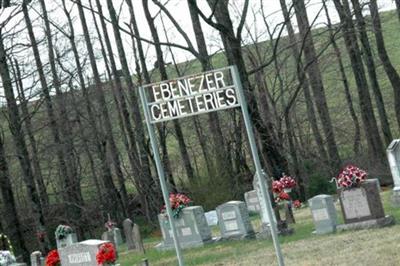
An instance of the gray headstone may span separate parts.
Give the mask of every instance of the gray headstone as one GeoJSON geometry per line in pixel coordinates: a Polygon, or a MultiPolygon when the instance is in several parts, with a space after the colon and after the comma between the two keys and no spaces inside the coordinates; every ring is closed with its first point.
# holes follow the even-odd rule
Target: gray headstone
{"type": "Polygon", "coordinates": [[[342,209],[343,216],[346,224],[348,223],[359,222],[374,219],[382,218],[385,216],[384,211],[379,192],[376,180],[366,180],[361,186],[357,188],[347,189],[339,189],[339,197],[342,209]]]}
{"type": "Polygon", "coordinates": [[[114,244],[114,246],[116,246],[114,241],[115,241],[114,235],[113,231],[106,231],[104,232],[103,233],[101,238],[103,241],[107,241],[110,242],[114,244]]]}
{"type": "MultiPolygon", "coordinates": [[[[206,242],[211,241],[211,231],[207,223],[202,206],[191,206],[189,207],[185,207],[182,211],[179,218],[174,218],[175,225],[177,230],[178,237],[182,248],[186,248],[198,246],[202,246],[206,242]]],[[[170,228],[168,217],[164,214],[159,214],[158,217],[163,237],[163,242],[157,248],[164,249],[171,249],[174,247],[173,243],[172,232],[170,228]]]]}
{"type": "Polygon", "coordinates": [[[391,142],[387,149],[387,155],[391,172],[394,184],[392,199],[393,204],[397,207],[400,207],[400,139],[396,139],[391,142]]]}
{"type": "Polygon", "coordinates": [[[314,231],[318,234],[332,233],[336,231],[337,221],[337,216],[333,197],[329,195],[318,195],[308,200],[316,230],[314,231]]]}
{"type": "Polygon", "coordinates": [[[134,225],[132,230],[132,234],[136,249],[137,250],[143,253],[144,253],[144,247],[143,242],[141,237],[139,225],[135,224],[134,225]]]}
{"type": "Polygon", "coordinates": [[[94,240],[87,240],[82,242],[81,242],[65,247],[58,251],[59,253],[62,266],[98,266],[96,259],[96,255],[98,252],[100,246],[105,243],[110,241],[94,240]]]}
{"type": "Polygon", "coordinates": [[[250,221],[248,211],[245,203],[241,201],[231,201],[218,206],[216,209],[218,215],[219,225],[221,233],[221,237],[224,239],[233,239],[237,238],[240,239],[254,236],[254,231],[250,221]]]}
{"type": "Polygon", "coordinates": [[[119,246],[123,244],[124,243],[122,238],[121,231],[119,228],[115,227],[112,232],[113,232],[114,242],[117,245],[115,246],[119,246]]]}
{"type": "Polygon", "coordinates": [[[207,222],[207,223],[209,226],[213,226],[218,224],[218,218],[216,210],[211,210],[213,211],[206,212],[205,215],[207,222]]]}
{"type": "Polygon", "coordinates": [[[135,249],[135,243],[133,239],[133,233],[132,235],[133,226],[133,222],[128,218],[123,221],[123,229],[126,241],[127,247],[128,250],[132,250],[135,249]]]}
{"type": "Polygon", "coordinates": [[[57,249],[60,249],[66,247],[75,243],[78,242],[76,233],[69,233],[71,234],[67,234],[63,239],[58,239],[56,238],[57,249]]]}
{"type": "Polygon", "coordinates": [[[260,212],[260,202],[256,190],[250,190],[252,191],[245,192],[244,195],[245,201],[249,212],[253,212],[258,213],[260,212]]]}
{"type": "Polygon", "coordinates": [[[44,266],[44,258],[42,257],[42,253],[39,251],[35,251],[33,252],[32,252],[30,256],[31,266],[44,266]]]}
{"type": "MultiPolygon", "coordinates": [[[[253,186],[255,190],[256,190],[260,205],[260,211],[261,219],[263,224],[268,225],[270,224],[270,221],[267,214],[266,210],[266,206],[264,203],[264,201],[260,200],[262,197],[261,189],[261,185],[258,178],[257,174],[255,174],[254,177],[253,182],[253,186]]],[[[263,176],[265,179],[265,174],[263,176]]],[[[276,219],[275,222],[276,224],[276,219]]]]}

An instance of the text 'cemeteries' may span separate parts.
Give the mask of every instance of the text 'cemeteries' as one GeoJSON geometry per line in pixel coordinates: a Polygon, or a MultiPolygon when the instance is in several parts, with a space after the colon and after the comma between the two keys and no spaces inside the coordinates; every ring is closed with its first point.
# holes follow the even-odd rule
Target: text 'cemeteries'
{"type": "Polygon", "coordinates": [[[165,81],[146,86],[149,98],[148,108],[152,122],[159,122],[214,111],[231,108],[239,106],[235,87],[233,84],[232,78],[229,69],[218,70],[211,72],[202,73],[197,75],[185,77],[174,80],[165,81]]]}

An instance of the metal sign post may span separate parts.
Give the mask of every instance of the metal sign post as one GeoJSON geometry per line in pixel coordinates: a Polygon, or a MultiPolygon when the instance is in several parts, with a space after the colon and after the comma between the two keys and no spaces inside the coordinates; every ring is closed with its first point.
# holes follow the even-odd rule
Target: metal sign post
{"type": "Polygon", "coordinates": [[[269,219],[271,227],[271,232],[274,246],[279,265],[282,266],[284,265],[284,261],[281,250],[278,237],[276,220],[273,213],[272,206],[268,191],[268,185],[264,179],[263,172],[260,161],[255,139],[251,121],[249,116],[247,104],[239,76],[238,71],[236,66],[230,66],[232,67],[234,82],[236,86],[237,92],[239,96],[239,101],[241,105],[242,112],[248,137],[252,154],[253,159],[258,177],[260,183],[262,198],[261,200],[265,201],[264,207],[266,206],[267,215],[269,219]]]}
{"type": "Polygon", "coordinates": [[[215,111],[241,107],[256,172],[260,181],[262,200],[265,204],[266,208],[266,212],[270,221],[272,237],[279,265],[283,266],[284,262],[280,247],[274,215],[266,181],[263,177],[263,171],[261,165],[254,135],[246,101],[236,65],[180,78],[175,80],[169,80],[143,86],[139,88],[140,95],[155,161],[168,216],[177,257],[180,266],[184,265],[176,228],[173,220],[172,211],[169,200],[168,189],[166,185],[164,171],[160,156],[154,128],[152,124],[171,120],[215,111]],[[148,87],[152,93],[149,103],[146,91],[148,87]]]}
{"type": "MultiPolygon", "coordinates": [[[[165,203],[167,213],[169,222],[171,227],[173,239],[174,244],[179,266],[184,266],[184,263],[179,242],[178,239],[172,211],[169,199],[169,195],[167,186],[165,180],[165,175],[163,167],[160,156],[156,138],[154,127],[154,125],[150,123],[150,116],[148,108],[144,108],[144,113],[149,135],[152,148],[153,152],[160,183],[164,201],[165,203]]],[[[141,100],[143,107],[147,106],[147,100],[143,91],[143,87],[140,87],[139,90],[141,100]]]]}

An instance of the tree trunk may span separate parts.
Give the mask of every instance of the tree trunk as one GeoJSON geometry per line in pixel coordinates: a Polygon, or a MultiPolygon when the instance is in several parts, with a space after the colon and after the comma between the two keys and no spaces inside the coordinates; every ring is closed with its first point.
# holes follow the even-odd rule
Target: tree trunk
{"type": "Polygon", "coordinates": [[[308,67],[306,71],[310,81],[310,85],[313,92],[315,103],[325,136],[326,138],[329,157],[331,162],[332,172],[340,168],[341,163],[336,143],[332,124],[326,99],[324,86],[323,83],[313,39],[311,33],[304,0],[299,0],[294,2],[294,6],[300,33],[302,39],[304,50],[305,63],[308,67]]]}
{"type": "MultiPolygon", "coordinates": [[[[61,146],[68,174],[69,175],[63,178],[68,178],[68,186],[63,188],[65,189],[70,201],[68,203],[71,212],[70,214],[74,225],[80,230],[79,234],[83,234],[81,208],[84,204],[83,198],[80,185],[80,179],[78,175],[77,164],[77,156],[75,155],[73,134],[66,107],[65,94],[64,96],[61,90],[61,83],[57,71],[52,36],[49,19],[48,20],[46,5],[44,0],[39,0],[41,6],[43,18],[45,26],[45,33],[47,41],[49,61],[52,77],[52,84],[56,92],[55,98],[59,109],[58,119],[61,126],[54,123],[55,129],[52,130],[56,140],[57,131],[61,132],[59,142],[55,143],[61,146]]],[[[36,60],[37,67],[42,67],[40,59],[38,54],[36,60]]],[[[46,80],[44,76],[41,78],[41,86],[47,86],[47,84],[42,82],[46,80]]],[[[33,34],[30,42],[35,43],[33,34]]],[[[38,71],[39,75],[43,75],[43,71],[38,71]]]]}
{"type": "MultiPolygon", "coordinates": [[[[154,24],[154,20],[151,16],[150,12],[148,8],[148,0],[143,0],[144,13],[145,13],[148,24],[154,41],[155,51],[156,49],[158,67],[161,75],[161,80],[168,80],[168,76],[166,70],[163,55],[161,48],[157,31],[154,24]]],[[[176,120],[172,120],[181,155],[186,172],[187,176],[189,180],[194,180],[194,174],[186,144],[183,135],[182,129],[179,122],[176,120]]]]}
{"type": "MultiPolygon", "coordinates": [[[[370,9],[377,47],[379,57],[386,73],[393,88],[394,94],[394,100],[395,112],[398,126],[400,130],[400,76],[391,62],[390,58],[386,50],[381,23],[376,0],[370,0],[370,9]]],[[[395,4],[398,4],[397,0],[395,4]]]]}
{"type": "MultiPolygon", "coordinates": [[[[105,135],[102,141],[102,145],[105,146],[110,145],[110,142],[113,142],[112,125],[110,119],[103,89],[103,85],[101,81],[96,62],[91,41],[87,24],[81,0],[77,0],[77,5],[80,19],[83,30],[86,45],[88,52],[90,63],[92,70],[95,82],[96,91],[95,96],[100,108],[101,116],[101,123],[104,127],[105,135]]],[[[118,210],[115,206],[119,204],[124,217],[127,217],[125,206],[111,176],[104,176],[104,183],[107,190],[107,197],[109,197],[108,204],[108,209],[113,215],[113,217],[119,217],[118,210]]]]}
{"type": "Polygon", "coordinates": [[[48,208],[49,200],[41,169],[37,147],[36,139],[33,132],[33,128],[31,120],[31,114],[29,114],[28,105],[27,107],[28,102],[25,96],[20,69],[19,65],[17,60],[15,60],[15,68],[14,75],[16,82],[16,86],[18,93],[19,100],[26,131],[29,139],[32,153],[31,159],[32,161],[32,167],[34,172],[34,176],[36,180],[37,189],[40,197],[42,207],[44,211],[48,208]]]}
{"type": "Polygon", "coordinates": [[[384,163],[385,153],[384,154],[383,144],[380,137],[372,105],[365,73],[360,50],[357,42],[356,35],[347,0],[343,0],[343,5],[340,0],[334,0],[334,3],[338,12],[342,26],[342,31],[347,51],[349,55],[353,72],[355,79],[359,97],[360,110],[369,150],[370,160],[376,165],[377,162],[384,163]]]}
{"type": "Polygon", "coordinates": [[[5,214],[2,219],[3,229],[0,230],[6,233],[13,244],[15,254],[21,254],[25,261],[29,260],[29,252],[27,248],[23,237],[22,228],[18,215],[13,193],[12,186],[10,179],[11,177],[8,168],[4,147],[4,143],[2,133],[4,132],[0,132],[0,188],[2,199],[3,213],[5,214]]]}
{"type": "MultiPolygon", "coordinates": [[[[95,146],[97,151],[97,155],[100,159],[102,180],[108,180],[112,179],[112,175],[107,159],[105,145],[105,137],[102,131],[102,129],[97,126],[96,119],[91,103],[89,94],[85,84],[82,67],[80,62],[79,55],[76,45],[75,40],[75,34],[73,25],[71,17],[69,12],[65,4],[65,0],[62,0],[63,10],[67,18],[70,32],[69,40],[74,56],[75,63],[77,71],[78,79],[84,102],[84,105],[88,116],[88,120],[90,128],[91,135],[93,138],[95,146]]],[[[100,197],[100,201],[101,205],[100,207],[105,208],[107,207],[106,200],[102,197],[100,197]]],[[[110,188],[106,188],[107,191],[110,188]]]]}
{"type": "MultiPolygon", "coordinates": [[[[165,123],[161,124],[159,122],[156,126],[159,136],[161,151],[162,157],[162,161],[164,168],[166,178],[167,176],[167,181],[171,190],[176,192],[176,185],[172,173],[171,165],[167,148],[166,141],[166,132],[165,123]]],[[[150,84],[151,82],[150,76],[148,72],[146,64],[146,60],[142,45],[140,39],[140,33],[137,25],[132,3],[131,0],[126,0],[129,7],[131,22],[133,29],[134,33],[137,37],[137,43],[139,59],[141,63],[142,71],[143,77],[144,75],[144,80],[146,84],[150,84]]]]}
{"type": "Polygon", "coordinates": [[[367,33],[366,27],[366,23],[363,16],[362,11],[359,0],[351,0],[356,18],[357,25],[359,33],[359,37],[363,48],[362,50],[368,73],[371,87],[375,97],[376,107],[377,107],[380,120],[381,124],[381,128],[384,138],[386,145],[389,145],[393,139],[384,103],[383,98],[380,87],[378,81],[375,64],[367,33]]]}
{"type": "MultiPolygon", "coordinates": [[[[17,155],[22,172],[23,179],[25,183],[28,197],[29,206],[33,214],[34,229],[38,234],[46,231],[45,221],[42,208],[38,194],[35,188],[35,180],[32,169],[30,164],[30,160],[21,125],[21,120],[13,89],[9,70],[7,62],[7,58],[3,42],[3,38],[0,30],[0,75],[7,104],[7,113],[9,121],[9,125],[15,148],[15,152],[17,155]]],[[[40,241],[38,242],[41,251],[46,252],[49,246],[48,238],[45,237],[44,242],[40,241]]]]}
{"type": "Polygon", "coordinates": [[[235,36],[231,19],[230,18],[227,2],[223,1],[208,0],[209,5],[211,8],[215,7],[215,11],[214,13],[216,20],[221,27],[223,27],[218,30],[221,35],[225,49],[226,56],[229,64],[237,66],[240,78],[242,82],[245,95],[247,100],[251,119],[254,126],[262,140],[262,144],[261,151],[266,159],[268,164],[272,170],[270,174],[273,176],[280,176],[284,172],[288,172],[288,164],[286,159],[282,153],[282,145],[277,140],[276,133],[271,120],[264,124],[260,115],[257,104],[252,85],[250,83],[243,56],[241,46],[241,40],[240,36],[235,36]]]}
{"type": "MultiPolygon", "coordinates": [[[[229,158],[229,152],[226,148],[218,114],[216,112],[212,112],[208,114],[208,122],[212,137],[213,141],[214,153],[216,156],[215,166],[218,174],[228,179],[232,176],[233,172],[232,166],[231,162],[229,158]]],[[[198,58],[202,66],[202,71],[208,71],[213,69],[208,52],[205,39],[200,21],[199,16],[196,10],[196,5],[195,0],[189,0],[188,2],[189,8],[193,29],[197,43],[198,51],[200,58],[198,58]]]]}
{"type": "Polygon", "coordinates": [[[360,154],[361,133],[359,121],[355,111],[350,90],[348,81],[342,58],[341,52],[336,42],[332,25],[328,10],[326,6],[325,0],[323,2],[323,7],[326,15],[327,21],[327,26],[329,31],[331,44],[332,44],[337,61],[339,66],[339,70],[341,75],[345,94],[347,105],[349,109],[350,115],[353,121],[354,125],[354,141],[353,148],[355,156],[361,155],[360,154]]]}

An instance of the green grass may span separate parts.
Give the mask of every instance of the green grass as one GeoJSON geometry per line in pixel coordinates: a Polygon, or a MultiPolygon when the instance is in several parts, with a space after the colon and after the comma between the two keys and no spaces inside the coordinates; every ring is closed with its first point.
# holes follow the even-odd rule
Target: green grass
{"type": "MultiPolygon", "coordinates": [[[[355,231],[348,231],[320,236],[312,234],[314,228],[309,208],[305,207],[295,211],[296,224],[290,226],[296,230],[294,234],[290,236],[279,237],[287,265],[324,265],[323,260],[329,265],[396,265],[392,263],[400,254],[392,258],[394,250],[400,246],[393,243],[396,239],[400,240],[400,226],[396,225],[386,228],[355,231]],[[352,255],[343,251],[347,248],[356,252],[352,255]],[[321,254],[325,254],[321,261],[311,259],[315,256],[320,258],[321,254]],[[366,249],[357,250],[359,246],[366,249]],[[383,263],[375,264],[378,260],[383,263]],[[350,259],[344,259],[350,255],[350,259]]],[[[230,241],[217,242],[203,247],[183,250],[186,265],[272,265],[276,264],[272,240],[257,240],[230,241]]],[[[150,265],[177,265],[174,251],[158,251],[153,247],[162,239],[152,238],[145,240],[146,254],[142,255],[135,252],[122,251],[118,262],[123,266],[129,266],[139,264],[144,257],[149,260],[150,265]]],[[[400,219],[400,208],[391,207],[390,200],[391,190],[381,193],[386,214],[393,215],[398,222],[400,219]]],[[[255,228],[259,227],[260,221],[258,216],[251,216],[252,223],[255,228]]],[[[343,221],[340,210],[337,204],[339,223],[343,221]]],[[[212,234],[216,234],[215,229],[212,234]]]]}

